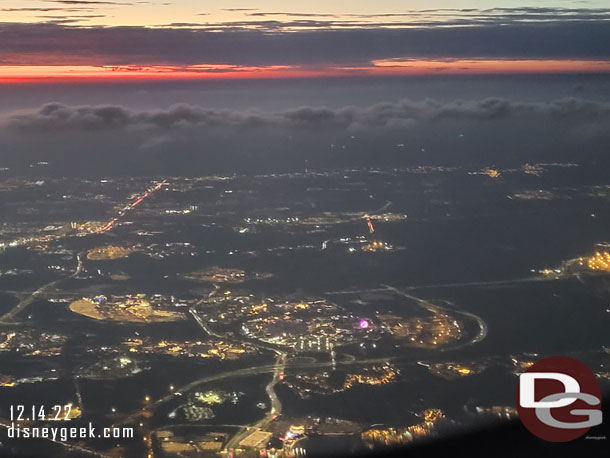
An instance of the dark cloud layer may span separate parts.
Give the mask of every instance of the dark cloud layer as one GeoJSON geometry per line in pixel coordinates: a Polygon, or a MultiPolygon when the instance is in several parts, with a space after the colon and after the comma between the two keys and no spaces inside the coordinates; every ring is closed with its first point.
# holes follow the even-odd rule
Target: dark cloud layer
{"type": "Polygon", "coordinates": [[[452,24],[458,19],[460,23],[473,25],[488,22],[497,24],[524,21],[558,21],[591,20],[610,20],[610,9],[604,8],[567,8],[545,7],[518,7],[516,8],[500,8],[482,9],[466,8],[462,9],[454,8],[447,8],[416,10],[408,10],[402,13],[344,14],[324,14],[297,12],[270,12],[264,11],[247,14],[247,16],[262,17],[269,16],[302,17],[353,18],[362,19],[393,18],[407,20],[404,25],[413,24],[423,20],[432,21],[439,24],[452,24]]]}
{"type": "Polygon", "coordinates": [[[368,107],[318,108],[307,107],[278,112],[218,110],[188,105],[177,105],[164,109],[136,111],[113,105],[75,107],[52,103],[35,110],[8,113],[0,122],[0,166],[20,167],[40,160],[49,161],[57,174],[196,174],[216,172],[254,172],[302,169],[305,163],[312,167],[407,165],[412,164],[491,164],[516,166],[525,161],[559,162],[608,161],[607,148],[610,141],[610,105],[577,99],[568,99],[547,103],[526,103],[497,99],[441,103],[431,100],[376,104],[368,107]]]}
{"type": "Polygon", "coordinates": [[[81,131],[138,128],[167,130],[194,127],[205,129],[225,128],[230,129],[263,128],[276,127],[284,129],[305,129],[309,130],[332,129],[341,132],[366,131],[372,129],[391,129],[444,120],[461,122],[524,119],[570,122],[575,125],[606,123],[610,122],[610,105],[572,98],[548,103],[522,103],[493,98],[477,101],[457,101],[449,103],[440,103],[433,100],[415,101],[406,100],[396,103],[377,104],[370,107],[347,107],[338,109],[305,107],[278,113],[265,113],[251,110],[247,111],[215,110],[183,104],[178,104],[163,110],[133,111],[120,106],[92,106],[72,107],[54,103],[46,104],[37,110],[7,115],[0,127],[26,133],[52,132],[71,130],[81,131]]]}
{"type": "Polygon", "coordinates": [[[81,28],[54,24],[28,24],[6,23],[0,24],[0,54],[5,64],[47,64],[59,60],[66,63],[97,65],[184,65],[203,64],[266,65],[309,65],[348,64],[367,65],[371,60],[397,58],[552,58],[610,59],[610,21],[583,21],[559,23],[522,23],[502,26],[485,25],[474,27],[428,27],[401,29],[318,30],[286,33],[281,31],[282,22],[266,21],[268,29],[278,25],[278,32],[243,30],[244,23],[221,27],[222,33],[190,28],[94,27],[81,28]]]}

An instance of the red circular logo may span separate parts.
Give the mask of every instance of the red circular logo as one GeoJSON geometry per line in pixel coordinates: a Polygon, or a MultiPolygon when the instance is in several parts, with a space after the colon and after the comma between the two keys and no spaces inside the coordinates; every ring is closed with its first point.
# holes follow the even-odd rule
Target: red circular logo
{"type": "Polygon", "coordinates": [[[582,436],[593,426],[600,424],[602,419],[601,406],[601,390],[594,374],[582,363],[572,358],[560,356],[544,358],[532,365],[525,373],[521,374],[517,391],[516,405],[521,421],[530,432],[542,439],[554,442],[567,442],[582,436]]]}

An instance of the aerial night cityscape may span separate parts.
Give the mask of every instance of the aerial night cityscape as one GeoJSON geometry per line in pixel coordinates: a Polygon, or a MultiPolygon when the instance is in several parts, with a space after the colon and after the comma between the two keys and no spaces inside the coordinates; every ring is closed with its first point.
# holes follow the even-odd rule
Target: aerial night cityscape
{"type": "MultiPolygon", "coordinates": [[[[543,440],[604,447],[608,420],[591,414],[591,428],[565,439],[535,428],[525,412],[524,374],[553,373],[539,365],[560,355],[584,364],[599,387],[581,381],[572,403],[607,395],[610,390],[610,11],[602,1],[477,1],[281,2],[274,0],[252,2],[4,0],[0,8],[0,457],[209,458],[380,456],[390,450],[410,452],[482,429],[515,425],[537,447],[543,440]]],[[[565,371],[563,401],[580,373],[565,371]]],[[[536,408],[534,419],[549,427],[550,408],[536,408]]],[[[518,457],[539,456],[521,448],[518,457]]]]}

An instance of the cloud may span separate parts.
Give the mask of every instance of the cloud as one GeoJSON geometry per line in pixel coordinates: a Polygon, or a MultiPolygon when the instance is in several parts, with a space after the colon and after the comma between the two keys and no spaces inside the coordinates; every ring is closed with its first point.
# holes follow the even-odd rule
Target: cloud
{"type": "Polygon", "coordinates": [[[69,12],[75,12],[92,11],[92,8],[74,8],[54,7],[50,7],[46,8],[42,7],[26,7],[22,8],[8,8],[0,9],[0,11],[7,12],[52,12],[56,11],[69,12]]]}
{"type": "Polygon", "coordinates": [[[512,102],[505,99],[489,98],[478,101],[458,101],[443,103],[432,100],[416,101],[406,100],[396,103],[377,104],[369,107],[346,107],[337,109],[305,107],[278,113],[269,113],[254,111],[215,110],[183,104],[178,104],[163,110],[135,111],[119,106],[89,106],[73,107],[55,103],[47,104],[36,110],[5,115],[0,127],[27,133],[66,130],[110,130],[138,128],[169,130],[191,126],[204,129],[217,128],[235,129],[273,127],[292,129],[310,129],[331,128],[338,131],[349,132],[359,130],[392,128],[405,122],[419,124],[447,120],[462,122],[466,121],[544,119],[578,124],[589,123],[610,122],[610,105],[573,98],[564,99],[548,103],[528,103],[512,102]]]}
{"type": "MultiPolygon", "coordinates": [[[[278,21],[256,22],[260,30],[245,30],[246,22],[236,22],[221,26],[211,26],[213,31],[185,26],[166,28],[127,27],[73,27],[55,24],[0,23],[0,54],[5,65],[45,65],[59,59],[66,64],[111,65],[177,65],[224,64],[257,66],[264,65],[366,65],[375,60],[398,58],[425,58],[572,59],[610,59],[610,22],[594,21],[543,24],[523,23],[503,26],[485,25],[474,27],[427,27],[392,29],[379,28],[344,30],[308,30],[297,32],[281,32],[286,23],[278,21]]],[[[314,26],[318,21],[290,21],[293,26],[314,26]]]]}
{"type": "Polygon", "coordinates": [[[55,103],[47,104],[37,109],[5,114],[0,121],[0,166],[24,167],[34,160],[50,161],[58,174],[198,174],[219,171],[244,172],[300,169],[306,159],[311,167],[406,165],[414,163],[445,164],[502,164],[513,167],[528,161],[557,162],[608,161],[606,146],[610,140],[610,104],[572,98],[545,103],[526,103],[494,98],[484,100],[441,102],[429,100],[378,104],[366,107],[344,107],[340,108],[306,107],[277,112],[221,110],[183,104],[155,110],[132,110],[118,105],[96,106],[71,106],[55,103]]]}
{"type": "Polygon", "coordinates": [[[255,17],[278,16],[311,17],[309,18],[323,17],[364,19],[368,20],[382,18],[390,19],[399,18],[404,21],[393,22],[389,24],[409,26],[426,24],[449,25],[454,24],[475,25],[488,22],[499,24],[522,22],[537,22],[550,21],[554,22],[567,21],[598,20],[610,20],[610,9],[604,8],[562,8],[540,7],[522,7],[520,8],[502,8],[482,9],[466,8],[462,9],[448,8],[413,10],[408,10],[404,12],[361,14],[350,13],[340,14],[297,13],[285,12],[260,12],[247,14],[255,17]]]}
{"type": "Polygon", "coordinates": [[[308,17],[312,18],[317,17],[327,17],[334,18],[339,17],[335,14],[330,14],[310,13],[288,12],[257,12],[253,13],[248,13],[247,16],[258,17],[275,16],[298,17],[308,17]]]}
{"type": "Polygon", "coordinates": [[[96,18],[100,18],[107,17],[104,15],[82,15],[78,16],[74,15],[73,16],[65,15],[60,16],[58,15],[40,15],[35,17],[46,19],[45,23],[60,24],[67,24],[87,21],[96,18]]]}
{"type": "Polygon", "coordinates": [[[134,4],[133,2],[119,2],[115,1],[93,0],[41,0],[47,3],[57,3],[69,5],[102,5],[107,6],[105,5],[120,6],[130,6],[134,4]]]}
{"type": "MultiPolygon", "coordinates": [[[[247,19],[222,22],[183,21],[149,27],[76,26],[80,23],[102,17],[98,15],[79,15],[63,18],[56,16],[39,16],[45,23],[0,23],[0,53],[3,65],[52,65],[59,61],[66,65],[115,66],[186,66],[215,64],[245,66],[370,66],[373,61],[396,59],[574,59],[608,60],[610,54],[610,8],[573,8],[525,7],[521,8],[408,10],[404,13],[360,14],[331,15],[302,12],[258,11],[254,8],[230,8],[224,10],[245,11],[247,19]]],[[[44,0],[73,9],[103,7],[109,5],[132,5],[132,2],[96,0],[44,0]]],[[[36,11],[56,11],[55,7],[48,7],[36,11]]]]}

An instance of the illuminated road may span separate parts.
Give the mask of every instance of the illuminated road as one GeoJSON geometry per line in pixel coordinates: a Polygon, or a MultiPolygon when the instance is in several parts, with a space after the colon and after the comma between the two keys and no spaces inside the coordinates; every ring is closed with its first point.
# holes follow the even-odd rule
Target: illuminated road
{"type": "Polygon", "coordinates": [[[514,284],[538,282],[553,280],[553,278],[550,278],[538,276],[534,276],[517,279],[505,280],[480,281],[476,282],[463,282],[440,284],[422,285],[405,287],[404,290],[415,290],[422,289],[441,288],[464,287],[475,287],[482,286],[480,287],[495,286],[509,286],[514,284]]]}
{"type": "Polygon", "coordinates": [[[254,346],[258,348],[268,350],[277,353],[282,350],[279,347],[272,344],[261,342],[255,339],[251,339],[243,337],[241,338],[237,338],[233,336],[219,334],[213,331],[205,322],[195,309],[191,308],[189,312],[194,318],[203,331],[210,336],[227,341],[234,342],[240,344],[246,343],[254,346]]]}
{"type": "Polygon", "coordinates": [[[197,323],[202,329],[204,332],[210,336],[221,339],[225,339],[227,337],[216,333],[210,329],[207,325],[203,320],[193,308],[192,307],[189,311],[189,312],[194,318],[197,323]]]}
{"type": "Polygon", "coordinates": [[[245,426],[226,443],[224,450],[226,452],[234,448],[248,435],[257,430],[266,430],[272,421],[281,415],[282,405],[275,391],[275,386],[282,379],[286,363],[286,354],[277,350],[277,355],[273,371],[273,378],[266,387],[266,392],[270,400],[271,408],[264,418],[252,426],[245,426]]]}
{"type": "MultiPolygon", "coordinates": [[[[542,276],[534,276],[515,279],[505,280],[478,281],[470,282],[462,282],[435,284],[415,285],[405,286],[401,287],[401,291],[412,291],[426,289],[435,289],[465,287],[480,287],[509,286],[522,283],[534,283],[539,282],[552,281],[556,279],[542,276]]],[[[358,294],[380,292],[387,292],[389,287],[384,287],[380,288],[371,288],[359,290],[346,290],[325,292],[324,295],[337,295],[358,294]]],[[[573,277],[579,278],[579,274],[574,274],[564,275],[559,278],[563,279],[573,277]]]]}
{"type": "MultiPolygon", "coordinates": [[[[157,407],[171,400],[176,396],[182,396],[200,385],[220,380],[261,374],[266,373],[274,373],[278,372],[277,359],[275,364],[269,365],[255,366],[216,374],[200,378],[178,388],[173,392],[154,401],[150,406],[153,410],[157,407]]],[[[377,364],[404,359],[404,355],[399,357],[383,357],[364,359],[336,362],[336,366],[345,366],[367,364],[377,364]]],[[[332,367],[332,362],[315,362],[291,364],[290,367],[299,369],[324,368],[332,367]]],[[[125,424],[141,415],[141,410],[138,410],[131,415],[125,418],[120,424],[125,424]]]]}
{"type": "Polygon", "coordinates": [[[271,408],[269,413],[267,416],[268,423],[276,416],[281,415],[282,405],[275,391],[275,385],[282,380],[286,364],[286,353],[278,352],[276,360],[273,378],[267,386],[266,390],[271,402],[271,408]]]}
{"type": "Polygon", "coordinates": [[[470,341],[461,343],[460,344],[442,349],[439,351],[446,351],[450,349],[452,350],[477,343],[483,340],[487,336],[488,330],[487,326],[483,319],[472,313],[455,309],[448,309],[432,303],[428,301],[411,295],[399,289],[388,285],[383,285],[386,289],[396,294],[414,301],[418,303],[422,307],[430,311],[437,313],[448,312],[462,315],[470,318],[477,322],[480,331],[470,341]]]}
{"type": "MultiPolygon", "coordinates": [[[[276,418],[281,415],[282,405],[275,391],[276,384],[282,380],[286,364],[286,353],[278,349],[247,340],[248,343],[255,345],[260,348],[267,349],[275,352],[277,355],[273,366],[265,367],[265,372],[269,371],[273,371],[273,377],[267,385],[265,389],[270,401],[270,410],[263,419],[251,426],[245,426],[226,443],[225,450],[233,448],[248,434],[254,429],[264,429],[276,418]]],[[[194,309],[190,309],[189,311],[201,328],[210,336],[227,340],[227,336],[220,335],[216,333],[207,325],[203,319],[194,309]]],[[[244,339],[236,339],[231,339],[241,343],[247,341],[244,339]]],[[[180,392],[185,391],[181,388],[180,392]]]]}
{"type": "MultiPolygon", "coordinates": [[[[10,322],[15,316],[23,311],[28,307],[43,294],[64,279],[58,279],[44,285],[19,302],[15,307],[5,314],[0,317],[0,324],[12,324],[10,322]]],[[[77,262],[75,270],[68,278],[74,278],[80,274],[83,269],[82,254],[78,254],[76,258],[77,262]]]]}
{"type": "Polygon", "coordinates": [[[167,184],[166,179],[164,181],[157,183],[153,186],[149,188],[146,192],[136,198],[132,203],[128,204],[120,210],[118,216],[114,217],[109,221],[100,229],[94,232],[98,234],[104,233],[108,231],[113,228],[126,213],[132,210],[139,205],[146,199],[150,197],[153,193],[157,191],[167,184]]]}

